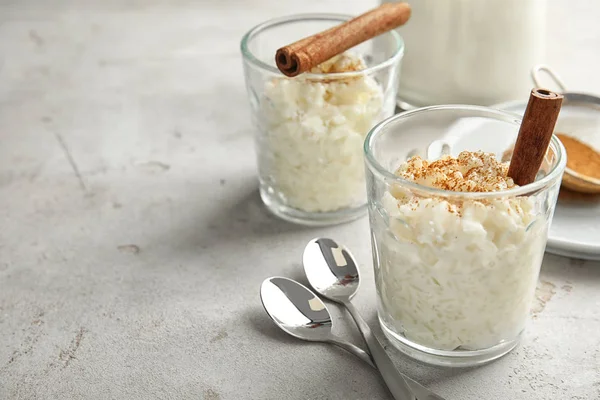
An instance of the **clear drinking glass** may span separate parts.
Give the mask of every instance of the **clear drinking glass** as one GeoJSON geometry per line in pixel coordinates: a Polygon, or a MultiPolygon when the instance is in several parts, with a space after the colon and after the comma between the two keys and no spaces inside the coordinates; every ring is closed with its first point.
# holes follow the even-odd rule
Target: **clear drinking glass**
{"type": "Polygon", "coordinates": [[[241,43],[246,83],[256,135],[255,145],[257,156],[261,198],[268,208],[283,219],[310,225],[323,225],[350,221],[364,214],[366,207],[362,145],[369,130],[377,123],[394,113],[400,63],[403,53],[403,43],[397,32],[387,32],[348,51],[364,60],[366,68],[344,72],[322,73],[306,73],[294,78],[286,78],[276,67],[274,57],[278,48],[346,21],[350,16],[330,14],[305,14],[271,20],[254,28],[244,36],[241,43]]]}
{"type": "Polygon", "coordinates": [[[446,153],[456,157],[463,150],[495,153],[498,159],[509,158],[521,121],[518,115],[484,107],[455,105],[423,108],[394,116],[377,125],[369,134],[365,142],[369,212],[378,303],[378,316],[385,334],[397,348],[412,357],[431,364],[464,366],[480,364],[500,357],[516,347],[529,316],[551,221],[566,160],[565,149],[557,138],[553,137],[536,182],[503,191],[482,193],[448,191],[423,186],[396,176],[393,172],[411,156],[418,155],[425,159],[434,160],[446,153]]]}

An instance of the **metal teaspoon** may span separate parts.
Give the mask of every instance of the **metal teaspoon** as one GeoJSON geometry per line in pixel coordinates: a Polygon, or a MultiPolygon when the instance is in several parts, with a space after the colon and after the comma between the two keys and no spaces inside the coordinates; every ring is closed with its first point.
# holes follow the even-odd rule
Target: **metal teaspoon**
{"type": "Polygon", "coordinates": [[[321,296],[345,306],[355,321],[363,337],[374,362],[381,374],[390,391],[396,400],[416,400],[415,394],[408,385],[403,376],[397,370],[395,366],[371,330],[350,301],[357,291],[359,286],[359,274],[356,262],[350,252],[343,246],[330,239],[324,238],[317,238],[309,242],[304,251],[303,262],[305,273],[311,285],[321,296]]]}
{"type": "Polygon", "coordinates": [[[332,322],[330,314],[324,303],[312,291],[296,281],[282,277],[272,277],[264,280],[261,286],[260,293],[261,300],[266,312],[276,324],[281,329],[292,336],[307,341],[331,343],[340,347],[368,363],[372,364],[370,357],[367,353],[358,347],[332,334],[332,322]]]}
{"type": "MultiPolygon", "coordinates": [[[[261,300],[267,313],[279,328],[292,336],[307,341],[331,343],[340,347],[354,355],[374,368],[376,368],[368,353],[356,346],[332,334],[332,321],[328,310],[325,305],[310,289],[291,279],[280,277],[271,277],[262,282],[260,293],[261,300]]],[[[426,388],[410,378],[406,377],[412,390],[418,395],[418,400],[445,400],[431,392],[426,388]]]]}

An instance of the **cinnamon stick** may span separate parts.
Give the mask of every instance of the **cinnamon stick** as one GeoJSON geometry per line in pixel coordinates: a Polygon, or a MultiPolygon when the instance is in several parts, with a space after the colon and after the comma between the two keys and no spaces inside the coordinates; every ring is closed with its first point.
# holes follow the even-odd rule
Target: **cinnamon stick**
{"type": "Polygon", "coordinates": [[[541,165],[551,139],[563,100],[563,96],[545,89],[537,89],[531,91],[529,100],[520,128],[509,167],[508,176],[512,178],[516,184],[522,186],[534,182],[541,165]]]}
{"type": "Polygon", "coordinates": [[[290,77],[296,76],[361,43],[406,23],[411,16],[411,7],[406,3],[386,3],[378,7],[342,24],[278,49],[275,58],[277,66],[282,73],[290,77]]]}

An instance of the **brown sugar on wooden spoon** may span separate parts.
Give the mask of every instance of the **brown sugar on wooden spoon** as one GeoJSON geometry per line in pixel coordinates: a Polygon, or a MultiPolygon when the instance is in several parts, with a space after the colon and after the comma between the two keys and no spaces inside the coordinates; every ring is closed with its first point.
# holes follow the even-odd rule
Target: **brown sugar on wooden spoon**
{"type": "MultiPolygon", "coordinates": [[[[563,176],[560,200],[569,200],[576,199],[590,201],[595,201],[600,200],[600,158],[600,152],[598,152],[588,145],[564,133],[555,133],[565,147],[567,155],[567,164],[565,172],[563,176]]],[[[514,146],[505,151],[502,156],[502,161],[507,162],[511,159],[514,150],[514,146]]]]}
{"type": "Polygon", "coordinates": [[[567,167],[575,172],[590,178],[600,179],[600,154],[590,146],[572,137],[562,133],[557,133],[556,135],[561,141],[566,148],[567,156],[567,167]]]}

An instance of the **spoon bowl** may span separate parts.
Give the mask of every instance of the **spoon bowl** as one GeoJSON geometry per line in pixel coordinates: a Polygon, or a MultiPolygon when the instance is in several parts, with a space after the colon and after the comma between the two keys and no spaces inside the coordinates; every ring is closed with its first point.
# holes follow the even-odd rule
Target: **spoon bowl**
{"type": "Polygon", "coordinates": [[[333,344],[351,353],[369,365],[374,366],[369,354],[357,346],[332,334],[332,320],[329,312],[325,305],[312,291],[296,281],[281,277],[272,277],[267,279],[261,284],[260,294],[261,300],[267,313],[279,328],[292,336],[302,340],[314,342],[323,342],[333,344]]]}
{"type": "Polygon", "coordinates": [[[305,248],[303,255],[303,263],[306,275],[312,287],[320,294],[324,297],[334,302],[343,303],[350,300],[356,293],[359,287],[359,273],[356,261],[348,249],[344,246],[328,238],[317,238],[310,241],[305,248]]]}
{"type": "Polygon", "coordinates": [[[309,341],[326,341],[331,337],[332,323],[331,316],[325,304],[309,289],[299,283],[285,277],[273,277],[265,280],[261,286],[260,295],[263,306],[270,317],[282,330],[297,338],[309,341]]]}

